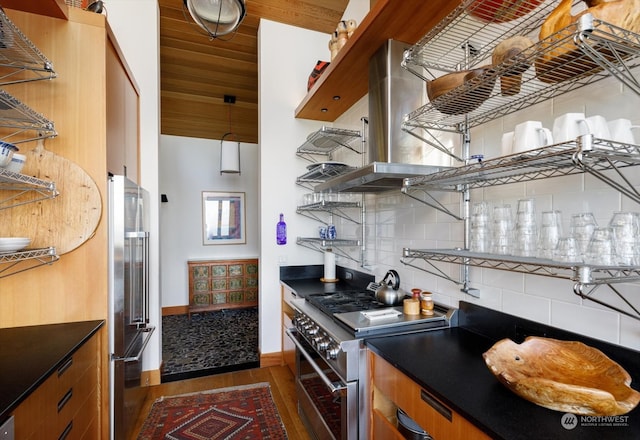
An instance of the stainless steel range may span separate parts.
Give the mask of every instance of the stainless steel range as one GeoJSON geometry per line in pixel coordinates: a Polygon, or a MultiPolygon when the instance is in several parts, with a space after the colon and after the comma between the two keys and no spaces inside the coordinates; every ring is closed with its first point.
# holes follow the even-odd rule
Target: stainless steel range
{"type": "Polygon", "coordinates": [[[352,440],[369,438],[368,414],[369,410],[366,352],[363,337],[388,335],[445,328],[457,324],[457,309],[436,304],[433,316],[410,316],[402,313],[402,307],[389,307],[375,300],[374,293],[365,289],[332,293],[310,294],[304,299],[294,299],[292,305],[295,310],[294,327],[286,331],[296,346],[296,386],[300,416],[316,439],[352,440]]]}

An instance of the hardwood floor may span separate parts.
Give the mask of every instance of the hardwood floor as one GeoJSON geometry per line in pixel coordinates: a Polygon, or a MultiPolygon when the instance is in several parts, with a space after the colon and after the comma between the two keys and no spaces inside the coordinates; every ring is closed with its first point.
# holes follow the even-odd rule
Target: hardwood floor
{"type": "Polygon", "coordinates": [[[263,382],[269,382],[271,386],[271,392],[290,440],[311,440],[297,412],[294,377],[287,366],[270,367],[245,370],[180,381],[166,383],[150,387],[149,392],[134,431],[137,436],[155,400],[162,396],[169,396],[227,387],[263,382]]]}

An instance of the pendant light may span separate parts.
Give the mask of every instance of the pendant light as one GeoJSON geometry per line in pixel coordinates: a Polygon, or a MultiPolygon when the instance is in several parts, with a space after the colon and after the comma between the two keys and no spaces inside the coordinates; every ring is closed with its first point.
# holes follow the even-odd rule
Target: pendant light
{"type": "Polygon", "coordinates": [[[226,173],[229,174],[241,174],[240,157],[240,142],[236,140],[236,135],[232,132],[231,115],[231,105],[235,103],[235,96],[231,95],[224,95],[224,102],[228,104],[228,109],[229,131],[223,135],[220,143],[221,147],[220,152],[220,174],[226,173]]]}
{"type": "Polygon", "coordinates": [[[246,13],[244,0],[183,0],[185,6],[195,23],[206,32],[207,35],[212,39],[232,33],[238,28],[246,13]]]}

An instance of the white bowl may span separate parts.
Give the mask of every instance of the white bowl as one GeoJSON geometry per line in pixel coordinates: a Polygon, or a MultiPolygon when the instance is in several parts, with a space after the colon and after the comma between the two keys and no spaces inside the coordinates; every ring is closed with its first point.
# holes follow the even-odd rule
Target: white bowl
{"type": "Polygon", "coordinates": [[[0,167],[5,167],[10,164],[12,157],[15,152],[19,150],[15,145],[1,141],[0,142],[0,167]]]}
{"type": "Polygon", "coordinates": [[[0,237],[0,253],[4,253],[13,252],[20,250],[26,247],[31,243],[31,239],[26,237],[0,237]]]}
{"type": "Polygon", "coordinates": [[[14,153],[10,163],[6,166],[6,170],[16,173],[20,173],[22,170],[25,164],[26,160],[26,156],[22,154],[16,153],[14,153]]]}

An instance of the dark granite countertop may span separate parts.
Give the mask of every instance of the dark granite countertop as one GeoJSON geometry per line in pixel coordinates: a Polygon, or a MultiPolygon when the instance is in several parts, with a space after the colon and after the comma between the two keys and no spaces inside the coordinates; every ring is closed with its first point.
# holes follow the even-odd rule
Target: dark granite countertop
{"type": "Polygon", "coordinates": [[[58,368],[62,365],[63,360],[73,353],[86,341],[97,332],[104,322],[100,320],[32,326],[0,329],[0,424],[4,422],[20,403],[24,400],[58,368]]]}
{"type": "MultiPolygon", "coordinates": [[[[385,337],[370,338],[366,340],[367,347],[389,362],[425,389],[493,438],[509,440],[524,439],[599,439],[605,438],[628,439],[640,439],[640,407],[636,408],[618,420],[627,426],[606,426],[604,421],[590,418],[578,419],[576,429],[568,430],[561,425],[562,412],[554,411],[536,405],[514,394],[498,381],[488,369],[481,355],[502,337],[511,337],[510,331],[495,339],[500,329],[510,327],[509,323],[494,319],[493,335],[482,334],[473,330],[479,322],[462,317],[462,325],[467,327],[455,327],[443,330],[385,337]]],[[[580,340],[601,350],[628,371],[632,378],[632,387],[640,389],[640,353],[617,346],[581,337],[559,330],[546,332],[546,336],[569,340],[580,340]]],[[[544,332],[541,325],[522,320],[526,329],[529,324],[538,329],[528,334],[544,332]]]]}
{"type": "Polygon", "coordinates": [[[323,282],[320,280],[323,275],[324,265],[309,265],[305,266],[284,266],[280,268],[280,281],[296,294],[298,297],[303,298],[308,294],[319,293],[331,293],[350,290],[364,290],[370,281],[374,281],[374,276],[339,266],[336,267],[336,276],[339,280],[334,283],[323,282]]]}

